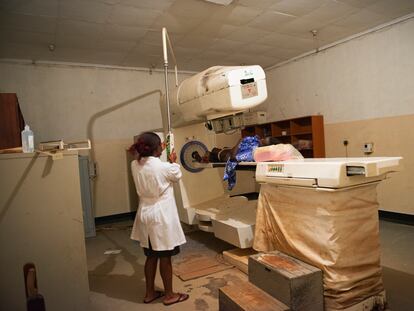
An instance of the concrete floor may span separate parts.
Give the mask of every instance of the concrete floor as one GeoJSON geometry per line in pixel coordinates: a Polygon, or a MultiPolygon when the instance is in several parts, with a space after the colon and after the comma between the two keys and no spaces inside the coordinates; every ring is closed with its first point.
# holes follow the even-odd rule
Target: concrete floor
{"type": "MultiPolygon", "coordinates": [[[[90,310],[97,311],[115,310],[119,311],[136,310],[146,311],[153,310],[182,310],[211,311],[218,310],[218,288],[229,284],[233,284],[247,279],[246,275],[235,268],[216,273],[208,276],[184,282],[174,276],[174,286],[176,291],[184,292],[190,294],[189,300],[165,308],[160,300],[150,304],[143,304],[142,300],[145,292],[145,281],[143,273],[143,268],[145,257],[139,244],[129,239],[131,222],[124,222],[100,227],[96,237],[87,239],[86,245],[88,261],[91,306],[90,310]],[[104,255],[104,251],[109,249],[121,249],[122,253],[115,255],[104,255]]],[[[414,227],[388,222],[380,221],[380,228],[382,255],[383,277],[389,303],[392,311],[409,311],[414,310],[414,227]]],[[[181,253],[173,259],[179,261],[185,256],[202,253],[213,256],[220,256],[222,251],[235,248],[207,233],[198,231],[187,233],[187,243],[182,248],[181,253]]],[[[158,273],[155,285],[162,289],[162,282],[158,273]]]]}
{"type": "Polygon", "coordinates": [[[403,225],[384,221],[380,221],[381,259],[381,263],[383,267],[383,279],[386,291],[387,297],[391,310],[396,311],[410,311],[414,310],[414,226],[403,225]]]}

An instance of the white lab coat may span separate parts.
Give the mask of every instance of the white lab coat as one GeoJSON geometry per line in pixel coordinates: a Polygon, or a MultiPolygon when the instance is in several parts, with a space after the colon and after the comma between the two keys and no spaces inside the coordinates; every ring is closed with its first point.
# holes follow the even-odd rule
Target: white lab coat
{"type": "Polygon", "coordinates": [[[172,183],[178,181],[182,175],[179,164],[163,162],[158,158],[150,156],[142,159],[140,164],[136,159],[131,164],[131,169],[139,199],[139,205],[131,235],[131,239],[139,241],[142,247],[149,248],[148,237],[151,242],[152,249],[157,251],[170,250],[174,249],[174,247],[185,243],[186,241],[180,222],[174,196],[172,183]]]}

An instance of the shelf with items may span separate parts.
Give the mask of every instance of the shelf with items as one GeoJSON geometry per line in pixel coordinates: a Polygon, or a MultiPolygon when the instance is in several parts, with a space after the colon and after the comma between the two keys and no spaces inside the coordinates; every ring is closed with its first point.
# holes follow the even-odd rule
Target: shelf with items
{"type": "Polygon", "coordinates": [[[298,134],[292,135],[292,137],[291,141],[293,146],[300,151],[305,150],[309,150],[313,149],[313,140],[312,133],[300,133],[302,134],[298,134]]]}
{"type": "Polygon", "coordinates": [[[266,137],[272,137],[272,133],[271,124],[265,124],[257,126],[256,125],[255,129],[259,128],[260,130],[261,135],[258,136],[265,138],[266,137]]]}
{"type": "Polygon", "coordinates": [[[287,135],[283,135],[285,136],[272,136],[276,138],[281,142],[279,143],[290,144],[291,144],[291,138],[290,134],[289,136],[287,135]]]}
{"type": "Polygon", "coordinates": [[[293,145],[302,153],[304,157],[309,158],[316,157],[321,158],[325,157],[324,135],[323,116],[317,115],[277,121],[267,123],[248,126],[242,130],[242,137],[257,135],[262,138],[267,137],[275,137],[282,143],[288,143],[293,145]]]}

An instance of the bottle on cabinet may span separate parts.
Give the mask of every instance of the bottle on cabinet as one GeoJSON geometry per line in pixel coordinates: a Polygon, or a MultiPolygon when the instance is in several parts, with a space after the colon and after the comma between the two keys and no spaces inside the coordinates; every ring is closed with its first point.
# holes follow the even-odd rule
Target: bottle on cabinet
{"type": "Polygon", "coordinates": [[[24,153],[29,153],[34,152],[34,135],[32,129],[31,131],[29,125],[26,124],[24,129],[21,133],[22,143],[22,149],[24,153]]]}

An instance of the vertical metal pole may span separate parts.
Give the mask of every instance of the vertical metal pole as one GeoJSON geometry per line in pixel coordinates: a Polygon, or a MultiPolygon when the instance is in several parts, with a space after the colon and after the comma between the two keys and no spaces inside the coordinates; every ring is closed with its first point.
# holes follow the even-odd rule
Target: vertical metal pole
{"type": "Polygon", "coordinates": [[[167,109],[168,127],[168,133],[172,132],[171,131],[171,126],[170,107],[169,93],[168,82],[168,63],[164,63],[164,68],[165,86],[166,103],[167,109]]]}
{"type": "MultiPolygon", "coordinates": [[[[167,43],[167,39],[170,46],[171,52],[173,56],[175,62],[176,63],[175,58],[170,41],[169,40],[167,31],[165,27],[162,30],[163,55],[164,59],[164,65],[165,87],[166,103],[167,109],[168,131],[166,139],[167,145],[167,157],[170,162],[175,160],[170,159],[170,155],[174,152],[174,138],[171,127],[170,104],[169,94],[168,77],[168,62],[167,43]]],[[[175,68],[177,67],[175,63],[175,68]]]]}
{"type": "Polygon", "coordinates": [[[164,68],[165,84],[166,104],[167,108],[168,128],[168,133],[171,133],[171,127],[170,106],[169,94],[168,79],[168,61],[167,42],[168,36],[166,28],[164,28],[166,27],[162,28],[162,36],[163,50],[164,68]]]}
{"type": "Polygon", "coordinates": [[[168,62],[167,41],[167,32],[166,28],[162,28],[162,39],[163,49],[164,69],[165,84],[166,104],[167,108],[168,128],[168,133],[172,132],[171,131],[170,109],[169,95],[168,80],[168,62]]]}

